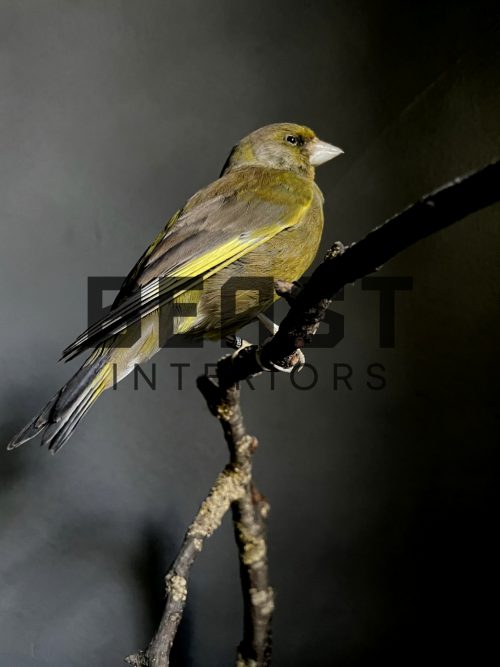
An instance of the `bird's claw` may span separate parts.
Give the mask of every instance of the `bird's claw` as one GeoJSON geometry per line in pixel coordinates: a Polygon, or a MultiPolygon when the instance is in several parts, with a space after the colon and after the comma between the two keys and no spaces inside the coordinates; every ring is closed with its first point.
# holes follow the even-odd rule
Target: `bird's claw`
{"type": "MultiPolygon", "coordinates": [[[[305,356],[301,349],[297,348],[292,354],[285,359],[283,365],[270,362],[265,366],[260,357],[260,347],[256,351],[256,357],[258,364],[264,372],[273,370],[281,372],[290,373],[294,371],[300,372],[306,363],[305,356]]],[[[234,359],[243,349],[252,345],[251,343],[241,338],[235,334],[231,334],[225,338],[225,343],[235,351],[231,355],[234,359]]],[[[262,313],[257,316],[263,326],[273,335],[263,343],[269,342],[280,328],[262,313]]]]}
{"type": "Polygon", "coordinates": [[[294,353],[287,358],[287,365],[285,366],[278,365],[271,362],[270,364],[274,370],[287,373],[292,373],[293,371],[300,372],[305,365],[306,361],[305,356],[301,349],[296,349],[294,353]]]}
{"type": "Polygon", "coordinates": [[[238,337],[235,338],[237,338],[239,343],[238,347],[235,347],[234,351],[231,356],[234,358],[235,357],[242,352],[243,349],[253,346],[253,344],[248,341],[245,340],[238,337]]]}
{"type": "Polygon", "coordinates": [[[225,338],[225,342],[229,348],[238,351],[252,344],[233,333],[225,338]]]}

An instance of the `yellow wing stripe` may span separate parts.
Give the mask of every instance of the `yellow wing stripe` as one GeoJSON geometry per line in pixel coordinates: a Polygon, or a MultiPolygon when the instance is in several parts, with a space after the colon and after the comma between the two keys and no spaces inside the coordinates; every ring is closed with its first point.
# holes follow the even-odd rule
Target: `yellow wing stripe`
{"type": "MultiPolygon", "coordinates": [[[[255,249],[286,228],[294,225],[301,219],[309,204],[299,208],[292,219],[286,224],[269,226],[260,230],[258,235],[254,233],[242,243],[240,238],[234,239],[195,259],[185,264],[176,271],[171,272],[168,276],[156,279],[140,290],[140,297],[143,302],[148,298],[158,298],[172,291],[172,295],[163,302],[167,303],[187,291],[189,287],[181,289],[183,284],[190,280],[198,278],[198,282],[204,280],[240,258],[250,251],[255,249]]],[[[109,321],[110,326],[119,320],[129,310],[127,309],[109,321]]],[[[149,312],[157,308],[156,303],[149,312]]]]}

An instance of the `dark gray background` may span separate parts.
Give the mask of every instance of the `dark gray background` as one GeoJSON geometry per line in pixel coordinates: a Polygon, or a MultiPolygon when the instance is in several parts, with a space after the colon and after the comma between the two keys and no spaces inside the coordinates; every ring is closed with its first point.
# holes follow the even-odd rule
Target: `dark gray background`
{"type": "MultiPolygon", "coordinates": [[[[232,145],[243,135],[266,122],[301,121],[344,149],[346,155],[320,169],[318,180],[326,196],[325,250],[334,240],[353,241],[425,192],[500,154],[500,16],[494,2],[293,2],[81,0],[2,0],[0,20],[1,421],[0,442],[5,442],[40,408],[76,367],[56,363],[60,350],[86,327],[86,281],[88,275],[124,275],[170,215],[194,191],[216,177],[232,145]]],[[[299,391],[281,376],[273,393],[264,377],[243,398],[248,427],[262,442],[255,459],[257,481],[270,500],[270,563],[277,605],[274,627],[275,665],[410,665],[468,657],[476,665],[498,651],[494,581],[497,569],[494,453],[498,439],[499,209],[498,205],[410,249],[382,271],[386,276],[413,276],[415,288],[396,297],[396,348],[379,348],[377,294],[350,287],[336,309],[345,315],[345,338],[334,350],[310,350],[308,360],[318,368],[319,382],[312,391],[299,391]],[[384,363],[388,385],[380,392],[367,388],[366,365],[384,363]],[[333,387],[333,362],[353,366],[352,390],[333,387]]],[[[215,344],[202,350],[164,351],[157,358],[158,389],[134,391],[131,379],[100,400],[60,455],[54,458],[34,445],[0,456],[0,667],[110,667],[147,642],[161,614],[163,575],[195,510],[226,459],[225,445],[193,384],[197,374],[220,354],[215,344]],[[172,361],[191,361],[183,391],[178,391],[172,361]]],[[[194,567],[189,601],[176,650],[176,665],[231,666],[240,636],[241,616],[237,563],[230,522],[226,521],[194,567]]]]}

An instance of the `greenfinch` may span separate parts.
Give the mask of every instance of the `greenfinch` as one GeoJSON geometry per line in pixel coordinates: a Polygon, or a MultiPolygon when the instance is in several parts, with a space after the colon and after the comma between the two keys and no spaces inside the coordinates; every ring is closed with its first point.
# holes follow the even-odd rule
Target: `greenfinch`
{"type": "Polygon", "coordinates": [[[54,453],[66,442],[79,422],[100,395],[157,352],[172,334],[186,334],[196,336],[225,337],[249,323],[270,306],[276,295],[272,288],[262,299],[252,287],[261,279],[294,281],[299,279],[312,263],[319,247],[323,225],[323,196],[315,181],[315,167],[341,154],[342,150],[318,139],[310,128],[291,123],[277,123],[260,128],[244,138],[233,148],[218,179],[192,196],[171,218],[128,275],[107,315],[81,335],[62,353],[66,360],[90,348],[95,349],[79,370],[56,394],[36,417],[10,441],[7,449],[13,449],[42,433],[43,441],[54,453]],[[245,288],[237,293],[236,307],[224,316],[221,295],[229,281],[236,277],[245,288]],[[161,326],[165,313],[171,320],[172,327],[161,326]]]}

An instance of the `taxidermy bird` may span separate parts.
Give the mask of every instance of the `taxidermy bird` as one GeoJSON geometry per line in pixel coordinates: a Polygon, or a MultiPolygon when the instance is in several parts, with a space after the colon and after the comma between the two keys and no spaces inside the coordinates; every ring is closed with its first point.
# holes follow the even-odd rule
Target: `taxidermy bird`
{"type": "Polygon", "coordinates": [[[233,148],[218,179],[192,196],[171,218],[126,278],[108,314],[76,339],[63,353],[63,359],[69,359],[90,348],[94,351],[77,372],[56,394],[33,420],[11,440],[7,449],[13,449],[42,433],[42,442],[55,452],[66,442],[79,422],[102,393],[156,353],[173,333],[215,338],[228,336],[258,317],[267,325],[273,324],[261,315],[277,296],[273,290],[264,301],[250,288],[253,277],[297,281],[314,261],[320,242],[323,225],[323,196],[315,181],[315,167],[341,154],[342,150],[318,139],[310,128],[290,123],[279,123],[263,127],[246,136],[233,148]],[[236,294],[236,308],[230,317],[222,317],[221,288],[231,277],[247,277],[251,284],[236,294]],[[173,322],[172,330],[159,326],[165,312],[173,322]],[[189,316],[185,315],[186,305],[190,307],[189,316]]]}

